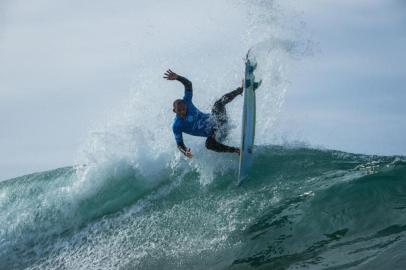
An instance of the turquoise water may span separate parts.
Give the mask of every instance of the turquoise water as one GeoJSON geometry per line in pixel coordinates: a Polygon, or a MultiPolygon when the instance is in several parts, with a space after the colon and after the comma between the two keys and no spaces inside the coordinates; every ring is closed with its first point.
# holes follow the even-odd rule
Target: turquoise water
{"type": "MultiPolygon", "coordinates": [[[[36,173],[0,182],[0,269],[399,269],[406,268],[405,240],[406,228],[406,158],[397,156],[367,156],[328,150],[274,146],[258,146],[250,179],[240,187],[235,186],[237,174],[235,166],[226,166],[215,171],[211,182],[202,184],[202,171],[182,163],[165,165],[159,174],[147,177],[134,166],[125,162],[119,162],[101,167],[77,166],[36,173]]],[[[237,160],[230,158],[230,164],[237,160]]]]}

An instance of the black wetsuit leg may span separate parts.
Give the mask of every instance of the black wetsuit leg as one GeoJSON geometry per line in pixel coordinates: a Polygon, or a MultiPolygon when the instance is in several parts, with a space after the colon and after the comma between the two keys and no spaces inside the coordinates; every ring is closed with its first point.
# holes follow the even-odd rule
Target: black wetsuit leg
{"type": "Polygon", "coordinates": [[[211,135],[213,136],[208,137],[205,144],[206,148],[217,152],[235,152],[236,148],[235,147],[231,147],[220,143],[215,140],[215,135],[211,135]]]}
{"type": "Polygon", "coordinates": [[[220,99],[216,101],[212,109],[212,116],[215,122],[214,133],[213,135],[207,138],[206,143],[206,148],[218,152],[235,152],[236,148],[228,146],[216,141],[215,136],[217,132],[221,134],[219,140],[223,141],[227,135],[226,129],[226,125],[228,120],[225,105],[232,101],[235,97],[242,94],[243,90],[241,87],[238,88],[222,96],[220,99]]]}
{"type": "Polygon", "coordinates": [[[225,105],[232,101],[235,97],[242,94],[243,90],[241,87],[237,88],[237,89],[230,92],[224,95],[218,100],[215,103],[212,109],[212,115],[221,121],[219,122],[227,122],[227,117],[226,112],[225,105]]]}

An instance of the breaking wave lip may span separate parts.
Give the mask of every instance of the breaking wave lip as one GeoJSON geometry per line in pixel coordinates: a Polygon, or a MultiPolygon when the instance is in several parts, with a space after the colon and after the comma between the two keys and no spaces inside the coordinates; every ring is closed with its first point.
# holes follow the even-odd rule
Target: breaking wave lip
{"type": "Polygon", "coordinates": [[[101,166],[83,166],[67,167],[8,180],[0,183],[1,226],[0,231],[0,267],[5,268],[45,267],[50,269],[65,268],[109,268],[105,265],[145,269],[152,269],[158,266],[201,269],[205,265],[211,265],[213,269],[230,269],[270,267],[284,269],[291,267],[323,265],[337,266],[350,265],[357,267],[367,263],[404,238],[406,225],[406,159],[400,156],[367,156],[328,150],[279,146],[258,146],[250,178],[241,188],[235,186],[236,169],[229,165],[233,160],[220,164],[212,182],[204,185],[200,180],[203,168],[180,162],[169,165],[153,178],[144,176],[128,162],[119,161],[101,166]],[[103,255],[108,242],[113,248],[108,259],[103,255]],[[338,254],[346,254],[346,258],[337,263],[338,254]],[[95,264],[87,264],[87,258],[92,258],[95,264]],[[83,262],[83,267],[74,262],[83,262]]]}

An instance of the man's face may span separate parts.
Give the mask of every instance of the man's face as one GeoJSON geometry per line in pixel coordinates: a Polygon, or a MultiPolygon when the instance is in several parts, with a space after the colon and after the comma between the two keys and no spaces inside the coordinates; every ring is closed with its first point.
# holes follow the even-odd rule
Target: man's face
{"type": "Polygon", "coordinates": [[[173,109],[176,114],[183,118],[185,118],[187,113],[187,105],[182,101],[176,101],[174,105],[174,109],[173,109]]]}

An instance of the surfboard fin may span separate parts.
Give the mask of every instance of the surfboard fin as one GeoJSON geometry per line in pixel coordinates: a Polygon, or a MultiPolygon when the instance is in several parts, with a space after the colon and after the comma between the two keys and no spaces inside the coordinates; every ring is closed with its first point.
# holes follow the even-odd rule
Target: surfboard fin
{"type": "Polygon", "coordinates": [[[260,82],[254,82],[254,92],[259,86],[260,88],[261,83],[262,85],[262,80],[258,81],[260,82]]]}

